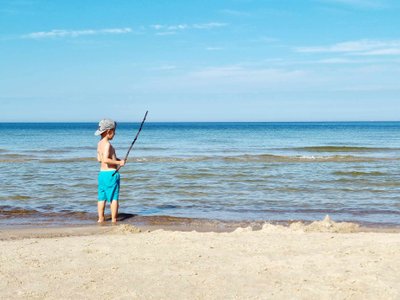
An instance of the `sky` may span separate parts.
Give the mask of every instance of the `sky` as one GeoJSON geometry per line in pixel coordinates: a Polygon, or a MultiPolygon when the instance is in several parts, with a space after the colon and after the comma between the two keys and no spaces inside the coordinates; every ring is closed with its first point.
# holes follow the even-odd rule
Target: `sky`
{"type": "Polygon", "coordinates": [[[122,122],[140,121],[145,111],[149,110],[148,120],[156,122],[194,121],[400,121],[400,0],[394,0],[127,0],[109,1],[99,0],[71,1],[53,0],[0,0],[0,122],[95,122],[106,117],[122,122]]]}

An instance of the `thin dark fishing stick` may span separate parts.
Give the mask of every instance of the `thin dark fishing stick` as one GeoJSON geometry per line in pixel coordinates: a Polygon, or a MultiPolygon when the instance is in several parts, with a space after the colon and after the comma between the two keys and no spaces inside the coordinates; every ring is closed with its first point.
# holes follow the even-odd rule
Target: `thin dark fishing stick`
{"type": "MultiPolygon", "coordinates": [[[[137,133],[131,145],[130,146],[124,159],[124,160],[126,164],[127,160],[129,154],[141,131],[147,116],[148,112],[147,110],[144,116],[143,120],[137,133]]],[[[113,176],[118,172],[121,167],[120,165],[112,175],[113,176]]]]}

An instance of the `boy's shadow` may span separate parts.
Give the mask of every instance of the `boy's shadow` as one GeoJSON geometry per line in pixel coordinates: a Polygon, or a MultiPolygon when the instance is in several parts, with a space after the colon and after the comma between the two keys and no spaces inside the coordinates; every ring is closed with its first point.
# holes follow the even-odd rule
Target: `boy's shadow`
{"type": "MultiPolygon", "coordinates": [[[[125,213],[118,213],[117,221],[119,222],[124,221],[128,219],[130,219],[139,215],[135,214],[125,213]]],[[[108,217],[107,216],[106,221],[110,221],[111,219],[111,217],[108,217]]]]}

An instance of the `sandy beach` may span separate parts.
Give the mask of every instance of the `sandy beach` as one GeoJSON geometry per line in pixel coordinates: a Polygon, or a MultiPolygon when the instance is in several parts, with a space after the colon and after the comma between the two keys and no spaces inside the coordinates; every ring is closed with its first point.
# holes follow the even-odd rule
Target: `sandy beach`
{"type": "Polygon", "coordinates": [[[231,299],[400,299],[400,234],[396,232],[361,232],[354,223],[337,223],[327,220],[306,225],[297,222],[287,227],[265,224],[260,231],[249,228],[239,228],[232,232],[192,232],[140,229],[131,225],[33,230],[1,230],[0,279],[0,298],[5,299],[231,299]]]}

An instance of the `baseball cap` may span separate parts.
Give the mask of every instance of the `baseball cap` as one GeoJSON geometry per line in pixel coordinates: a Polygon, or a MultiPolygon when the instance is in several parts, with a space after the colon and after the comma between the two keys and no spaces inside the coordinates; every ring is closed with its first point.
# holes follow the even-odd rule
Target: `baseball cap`
{"type": "Polygon", "coordinates": [[[96,136],[100,135],[104,132],[108,130],[113,129],[116,127],[116,123],[113,120],[109,119],[104,119],[99,122],[99,127],[97,131],[95,133],[96,136]]]}

